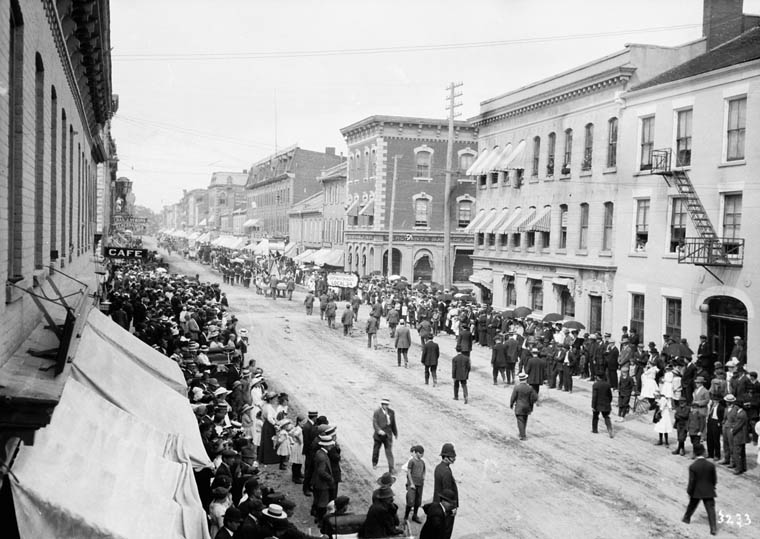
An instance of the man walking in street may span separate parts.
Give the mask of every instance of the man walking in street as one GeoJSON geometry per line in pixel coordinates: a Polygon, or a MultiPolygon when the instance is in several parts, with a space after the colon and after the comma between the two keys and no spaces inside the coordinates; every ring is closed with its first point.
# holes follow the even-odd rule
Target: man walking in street
{"type": "Polygon", "coordinates": [[[430,376],[432,375],[433,381],[433,386],[437,387],[437,369],[439,357],[440,355],[439,346],[435,340],[435,336],[431,333],[423,348],[421,361],[425,369],[425,384],[428,385],[430,376]]]}
{"type": "Polygon", "coordinates": [[[493,385],[498,385],[498,375],[501,374],[502,381],[506,384],[507,353],[505,344],[503,342],[503,337],[500,335],[495,335],[495,343],[492,349],[492,355],[491,360],[493,381],[493,385]]]}
{"type": "Polygon", "coordinates": [[[372,465],[374,470],[377,467],[380,447],[384,447],[390,473],[394,474],[394,459],[392,450],[393,438],[398,436],[394,410],[390,408],[390,400],[384,397],[381,401],[381,405],[373,414],[373,440],[372,465]]]}
{"type": "Polygon", "coordinates": [[[376,341],[376,337],[379,323],[377,319],[373,316],[369,316],[367,320],[366,327],[365,329],[367,334],[368,340],[368,348],[373,348],[373,340],[375,341],[374,346],[375,350],[377,348],[376,341]]]}
{"type": "Polygon", "coordinates": [[[450,467],[456,461],[456,453],[452,443],[444,443],[440,452],[441,461],[436,467],[434,471],[434,482],[433,503],[440,503],[443,498],[448,499],[451,504],[450,516],[447,522],[447,527],[439,537],[443,539],[451,537],[453,530],[455,516],[458,509],[458,488],[450,467]]]}
{"type": "Polygon", "coordinates": [[[342,314],[341,321],[343,326],[344,332],[344,336],[350,336],[353,323],[354,319],[354,314],[350,304],[346,304],[346,308],[342,314]]]}
{"type": "Polygon", "coordinates": [[[307,315],[312,315],[315,298],[312,292],[308,291],[304,300],[304,303],[307,315]]]}
{"type": "Polygon", "coordinates": [[[464,404],[468,404],[468,393],[467,382],[471,366],[470,358],[463,352],[459,352],[452,360],[452,378],[454,381],[454,400],[459,400],[458,396],[459,392],[459,387],[461,384],[463,392],[464,404]]]}
{"type": "Polygon", "coordinates": [[[687,493],[689,496],[689,502],[685,513],[681,521],[689,525],[690,520],[700,501],[704,504],[707,513],[711,536],[717,534],[717,522],[715,508],[715,501],[716,493],[715,488],[717,484],[717,476],[715,464],[704,458],[704,447],[700,444],[693,449],[696,455],[696,460],[689,466],[689,479],[687,489],[687,493]]]}
{"type": "Polygon", "coordinates": [[[532,413],[534,404],[538,401],[538,395],[534,389],[527,383],[528,379],[528,375],[521,372],[518,376],[518,381],[513,390],[510,400],[510,409],[514,409],[517,422],[520,440],[526,440],[527,417],[532,413]]]}
{"type": "Polygon", "coordinates": [[[400,315],[398,311],[395,306],[391,306],[387,313],[386,317],[389,328],[391,338],[394,338],[396,329],[400,321],[400,315]]]}
{"type": "Polygon", "coordinates": [[[397,352],[397,358],[398,366],[401,367],[401,361],[402,355],[404,360],[404,367],[408,369],[408,350],[411,345],[411,333],[404,320],[400,320],[397,328],[395,332],[395,345],[397,352]]]}
{"type": "Polygon", "coordinates": [[[330,297],[327,304],[325,314],[327,320],[327,324],[330,329],[335,329],[335,321],[337,310],[337,305],[333,297],[330,297]]]}
{"type": "Polygon", "coordinates": [[[592,433],[598,433],[598,428],[599,414],[601,413],[604,419],[605,424],[610,438],[614,437],[610,416],[612,400],[612,391],[610,383],[603,377],[598,377],[592,388],[592,400],[591,404],[593,413],[592,420],[592,433]]]}
{"type": "Polygon", "coordinates": [[[534,347],[531,350],[531,355],[526,364],[524,370],[527,377],[527,382],[537,395],[538,396],[540,388],[543,383],[545,378],[546,366],[545,360],[539,356],[539,352],[538,348],[534,347]]]}

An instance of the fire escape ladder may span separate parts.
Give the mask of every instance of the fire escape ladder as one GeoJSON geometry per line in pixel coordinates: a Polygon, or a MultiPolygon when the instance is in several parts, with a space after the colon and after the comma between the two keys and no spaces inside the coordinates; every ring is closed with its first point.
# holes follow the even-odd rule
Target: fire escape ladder
{"type": "Polygon", "coordinates": [[[681,170],[673,170],[672,175],[673,183],[678,191],[685,199],[685,203],[687,211],[700,237],[707,239],[713,239],[717,238],[716,232],[698,195],[695,190],[691,181],[686,172],[681,170]]]}

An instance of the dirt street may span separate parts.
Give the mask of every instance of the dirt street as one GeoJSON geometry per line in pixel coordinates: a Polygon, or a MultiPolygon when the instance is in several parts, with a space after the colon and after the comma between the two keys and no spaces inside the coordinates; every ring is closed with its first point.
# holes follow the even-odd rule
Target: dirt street
{"type": "MultiPolygon", "coordinates": [[[[607,538],[692,538],[708,536],[708,525],[703,506],[698,509],[689,526],[680,522],[688,499],[685,492],[691,458],[675,456],[666,447],[656,447],[651,414],[630,417],[623,423],[615,423],[616,437],[610,440],[601,424],[600,434],[591,434],[590,383],[576,380],[573,394],[541,388],[539,406],[529,420],[527,441],[519,442],[515,418],[507,404],[513,387],[492,385],[489,350],[476,345],[473,352],[469,404],[454,400],[449,361],[454,354],[454,337],[440,336],[441,358],[438,387],[425,386],[416,331],[408,369],[398,367],[385,321],[381,327],[378,350],[368,350],[363,327],[370,308],[364,304],[351,337],[343,337],[341,328],[330,330],[320,318],[318,307],[313,316],[305,316],[302,293],[296,292],[292,302],[256,295],[253,289],[224,285],[232,310],[250,332],[250,354],[280,389],[290,394],[299,412],[314,407],[336,424],[346,469],[342,491],[351,495],[354,512],[366,512],[374,482],[386,464],[382,451],[379,470],[371,470],[372,429],[370,416],[382,397],[389,398],[396,413],[400,437],[393,443],[397,467],[406,461],[411,444],[423,444],[428,468],[424,493],[425,502],[431,500],[434,470],[442,443],[454,442],[458,457],[452,468],[459,487],[460,507],[454,530],[455,538],[607,538]]],[[[717,509],[732,517],[719,525],[719,535],[748,538],[760,536],[760,506],[758,496],[757,446],[747,445],[749,472],[737,477],[719,465],[717,509]]],[[[203,280],[221,282],[221,276],[204,266],[171,255],[172,271],[199,276],[203,280]]],[[[404,477],[393,486],[401,514],[404,506],[404,477]]],[[[298,493],[294,501],[309,506],[298,493]]],[[[300,514],[303,530],[309,517],[300,514]]],[[[345,304],[339,304],[338,321],[345,304]]]]}

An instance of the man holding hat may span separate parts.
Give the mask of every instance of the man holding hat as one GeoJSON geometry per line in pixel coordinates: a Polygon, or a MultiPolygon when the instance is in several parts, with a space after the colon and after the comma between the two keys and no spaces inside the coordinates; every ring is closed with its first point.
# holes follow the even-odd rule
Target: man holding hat
{"type": "Polygon", "coordinates": [[[380,407],[373,414],[373,442],[372,461],[373,469],[377,467],[379,456],[379,449],[383,445],[386,456],[390,473],[394,473],[394,459],[392,450],[393,438],[398,436],[397,428],[395,418],[395,411],[390,408],[390,400],[386,398],[382,398],[380,407]]]}
{"type": "Polygon", "coordinates": [[[446,539],[450,537],[453,530],[454,520],[458,507],[458,490],[456,482],[451,471],[450,466],[456,461],[456,453],[452,443],[444,443],[440,453],[441,461],[436,467],[434,471],[434,481],[433,504],[441,503],[442,498],[446,498],[447,502],[452,506],[449,509],[449,517],[447,520],[447,526],[444,534],[439,536],[446,539]]]}
{"type": "Polygon", "coordinates": [[[528,383],[528,375],[521,372],[518,376],[518,381],[513,390],[510,400],[510,408],[514,410],[517,422],[520,440],[526,440],[526,429],[528,417],[533,410],[534,405],[538,399],[538,394],[528,383]]]}
{"type": "Polygon", "coordinates": [[[439,496],[439,502],[426,504],[423,508],[427,516],[425,523],[420,531],[419,539],[449,539],[453,531],[455,503],[456,494],[450,489],[444,489],[439,496]]]}

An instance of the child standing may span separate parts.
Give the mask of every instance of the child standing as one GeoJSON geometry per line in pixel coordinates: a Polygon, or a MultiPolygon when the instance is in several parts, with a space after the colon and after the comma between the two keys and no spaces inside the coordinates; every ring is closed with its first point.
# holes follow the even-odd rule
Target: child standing
{"type": "Polygon", "coordinates": [[[292,474],[292,481],[297,484],[303,484],[302,466],[304,462],[304,455],[302,454],[303,444],[303,434],[301,425],[304,421],[303,416],[298,416],[296,420],[296,424],[290,432],[290,435],[293,441],[290,458],[292,474]]]}
{"type": "Polygon", "coordinates": [[[279,429],[275,436],[275,444],[276,453],[279,457],[279,470],[286,470],[286,464],[291,454],[291,450],[293,441],[290,435],[290,432],[293,428],[290,419],[285,419],[279,423],[279,429]]]}
{"type": "Polygon", "coordinates": [[[422,522],[417,515],[419,509],[422,501],[422,496],[426,466],[425,462],[422,458],[424,454],[424,448],[420,445],[415,445],[410,448],[411,457],[405,466],[407,479],[406,486],[407,489],[405,515],[404,520],[408,520],[410,512],[413,512],[412,521],[418,523],[422,522]]]}
{"type": "Polygon", "coordinates": [[[630,410],[630,400],[634,389],[633,378],[630,377],[628,368],[623,368],[621,371],[621,376],[618,387],[618,413],[619,417],[618,422],[622,422],[630,410]]]}
{"type": "Polygon", "coordinates": [[[684,446],[687,435],[687,424],[688,426],[690,408],[688,404],[685,396],[680,396],[678,402],[674,415],[675,421],[675,429],[676,427],[678,445],[676,449],[672,452],[674,455],[679,454],[682,456],[686,455],[684,446]]]}

